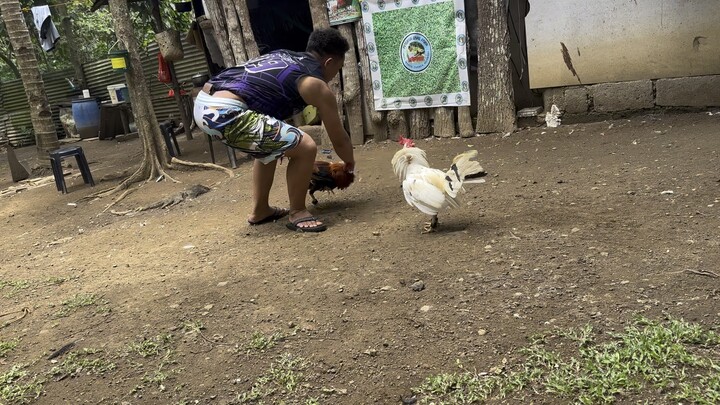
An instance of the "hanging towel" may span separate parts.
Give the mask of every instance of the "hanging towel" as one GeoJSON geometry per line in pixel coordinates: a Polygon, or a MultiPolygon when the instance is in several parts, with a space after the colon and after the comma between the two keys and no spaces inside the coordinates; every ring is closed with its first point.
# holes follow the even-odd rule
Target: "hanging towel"
{"type": "Polygon", "coordinates": [[[50,8],[47,4],[43,6],[32,7],[31,9],[33,16],[34,23],[38,31],[40,41],[42,48],[46,53],[54,49],[56,43],[59,39],[60,35],[51,18],[50,8]]]}

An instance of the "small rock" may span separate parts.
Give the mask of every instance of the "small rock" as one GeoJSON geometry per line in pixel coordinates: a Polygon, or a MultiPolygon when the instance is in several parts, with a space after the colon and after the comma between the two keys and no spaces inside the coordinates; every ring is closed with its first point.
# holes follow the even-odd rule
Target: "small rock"
{"type": "Polygon", "coordinates": [[[214,305],[212,304],[209,304],[205,306],[204,307],[205,310],[210,310],[212,309],[214,305]]]}
{"type": "Polygon", "coordinates": [[[663,191],[659,194],[664,195],[670,195],[674,194],[674,191],[670,190],[665,190],[667,191],[663,191]]]}
{"type": "Polygon", "coordinates": [[[365,354],[369,356],[374,357],[378,355],[377,350],[373,349],[368,349],[363,352],[363,354],[365,354]]]}
{"type": "Polygon", "coordinates": [[[483,336],[487,334],[487,331],[484,329],[479,329],[477,332],[479,336],[483,336]]]}
{"type": "Polygon", "coordinates": [[[391,291],[392,289],[392,287],[390,286],[384,286],[380,288],[380,291],[384,291],[383,292],[387,291],[391,291]]]}
{"type": "Polygon", "coordinates": [[[183,249],[191,249],[195,248],[195,246],[191,244],[189,244],[184,246],[183,245],[183,249]]]}
{"type": "Polygon", "coordinates": [[[411,285],[411,289],[416,292],[417,292],[421,291],[425,289],[425,285],[424,282],[420,281],[416,281],[411,285]]]}
{"type": "Polygon", "coordinates": [[[222,281],[224,282],[220,282],[216,285],[219,287],[223,287],[227,285],[229,283],[226,281],[222,281]]]}
{"type": "Polygon", "coordinates": [[[575,233],[580,231],[580,229],[576,227],[575,227],[571,229],[571,233],[575,233]]]}
{"type": "Polygon", "coordinates": [[[428,312],[432,307],[429,305],[425,305],[420,308],[420,311],[424,312],[428,312]]]}
{"type": "Polygon", "coordinates": [[[380,236],[380,232],[378,231],[373,231],[372,234],[374,236],[380,236]]]}

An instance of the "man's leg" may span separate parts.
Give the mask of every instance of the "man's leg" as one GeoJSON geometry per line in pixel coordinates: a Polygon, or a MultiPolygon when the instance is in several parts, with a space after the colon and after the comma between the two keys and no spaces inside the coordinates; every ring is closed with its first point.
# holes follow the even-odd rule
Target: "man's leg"
{"type": "Polygon", "coordinates": [[[267,164],[262,163],[256,159],[253,165],[253,208],[252,213],[248,219],[249,222],[256,222],[275,214],[275,209],[269,205],[269,194],[273,183],[275,170],[276,171],[277,159],[267,164]]]}
{"type": "MultiPolygon", "coordinates": [[[[307,210],[305,205],[307,192],[311,177],[314,163],[317,152],[317,147],[313,139],[309,135],[304,134],[300,143],[295,147],[287,151],[284,155],[289,158],[289,162],[286,175],[289,200],[290,204],[290,221],[305,217],[312,216],[307,210]]],[[[297,224],[298,227],[313,227],[323,224],[319,221],[307,221],[297,224]]]]}

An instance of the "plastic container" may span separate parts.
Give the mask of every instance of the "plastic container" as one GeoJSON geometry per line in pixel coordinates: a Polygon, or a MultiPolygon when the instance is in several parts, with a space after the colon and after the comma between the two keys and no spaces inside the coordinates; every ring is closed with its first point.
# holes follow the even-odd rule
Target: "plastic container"
{"type": "Polygon", "coordinates": [[[117,104],[123,102],[129,101],[129,92],[127,87],[124,83],[122,84],[118,84],[107,86],[107,88],[112,104],[117,104]]]}
{"type": "Polygon", "coordinates": [[[80,98],[72,101],[72,112],[76,128],[81,139],[85,139],[89,138],[98,137],[100,122],[100,110],[98,102],[95,98],[80,98]]]}

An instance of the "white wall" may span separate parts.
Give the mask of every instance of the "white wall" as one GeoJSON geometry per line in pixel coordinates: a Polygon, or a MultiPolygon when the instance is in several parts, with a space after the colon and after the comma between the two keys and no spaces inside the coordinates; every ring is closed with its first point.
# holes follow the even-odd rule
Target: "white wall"
{"type": "Polygon", "coordinates": [[[532,88],[540,88],[633,80],[720,74],[720,0],[530,0],[530,12],[526,18],[530,84],[532,88]],[[565,44],[572,64],[580,80],[572,74],[563,57],[561,42],[565,44]]]}

